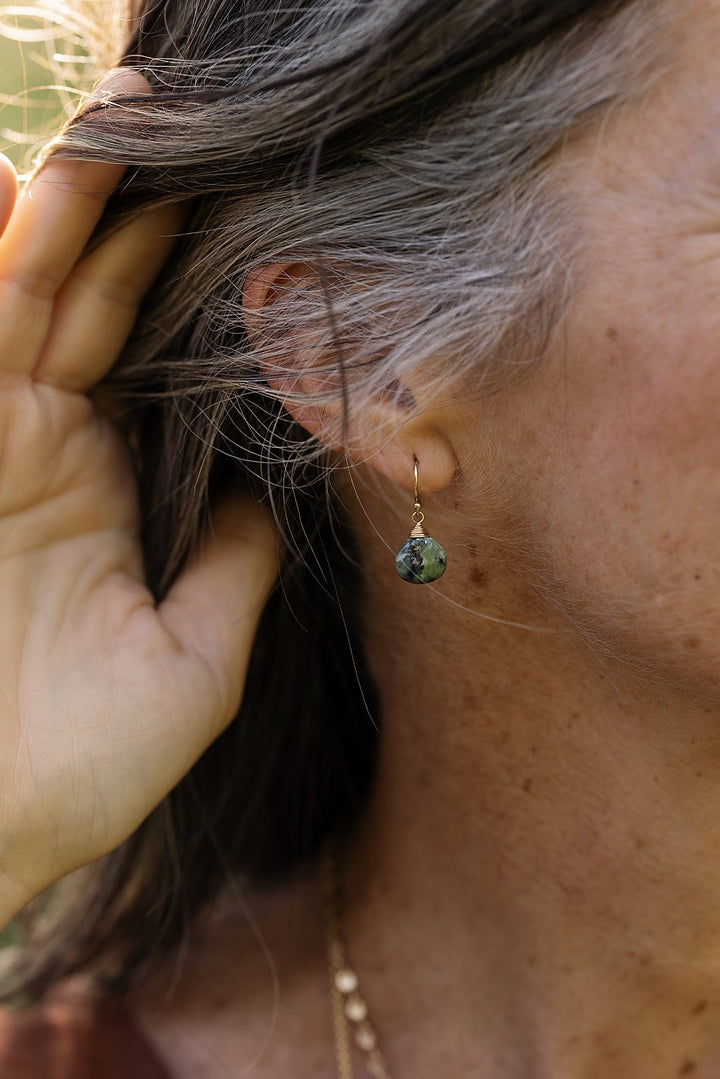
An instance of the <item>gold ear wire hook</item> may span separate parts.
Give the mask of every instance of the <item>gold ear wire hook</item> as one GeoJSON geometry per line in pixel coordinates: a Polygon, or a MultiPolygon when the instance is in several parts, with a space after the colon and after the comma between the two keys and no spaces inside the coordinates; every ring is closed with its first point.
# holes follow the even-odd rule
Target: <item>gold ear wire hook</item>
{"type": "Polygon", "coordinates": [[[428,583],[440,577],[445,570],[446,564],[446,554],[440,544],[426,533],[423,524],[425,518],[421,506],[419,491],[419,463],[417,457],[413,454],[414,488],[414,506],[411,518],[412,527],[408,538],[396,555],[395,562],[396,571],[401,578],[409,583],[418,584],[428,583]]]}
{"type": "Polygon", "coordinates": [[[410,535],[416,538],[425,537],[425,532],[423,526],[424,514],[421,508],[421,504],[419,494],[419,485],[418,481],[419,465],[418,459],[414,456],[414,504],[412,516],[413,528],[410,535]]]}

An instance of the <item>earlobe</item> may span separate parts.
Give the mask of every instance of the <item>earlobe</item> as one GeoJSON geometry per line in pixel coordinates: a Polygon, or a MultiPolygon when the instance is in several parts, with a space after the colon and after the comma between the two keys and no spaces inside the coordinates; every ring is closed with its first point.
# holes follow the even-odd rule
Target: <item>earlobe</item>
{"type": "Polygon", "coordinates": [[[315,270],[307,263],[273,264],[259,267],[248,275],[243,290],[243,305],[249,337],[260,340],[260,321],[265,321],[280,298],[284,299],[282,317],[288,321],[287,329],[273,327],[272,336],[276,344],[280,336],[284,342],[282,365],[265,368],[267,382],[299,425],[328,450],[343,454],[350,463],[363,465],[383,475],[408,492],[414,491],[414,462],[418,460],[424,494],[436,493],[448,486],[455,477],[458,463],[434,394],[426,403],[422,376],[416,372],[417,387],[391,376],[384,387],[375,386],[368,392],[363,392],[362,381],[354,379],[351,356],[345,372],[327,353],[334,348],[331,340],[309,340],[309,333],[295,329],[296,321],[288,318],[288,303],[310,288],[319,287],[315,270]]]}
{"type": "Polygon", "coordinates": [[[428,494],[437,493],[447,487],[454,480],[457,470],[457,461],[452,446],[439,427],[422,421],[422,416],[407,424],[363,462],[386,476],[403,489],[413,494],[415,462],[417,460],[423,493],[428,494]]]}

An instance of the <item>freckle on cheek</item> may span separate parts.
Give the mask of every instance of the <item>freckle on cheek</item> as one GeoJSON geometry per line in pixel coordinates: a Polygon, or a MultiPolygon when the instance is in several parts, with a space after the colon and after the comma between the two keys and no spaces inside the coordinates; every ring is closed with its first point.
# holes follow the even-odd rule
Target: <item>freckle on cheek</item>
{"type": "Polygon", "coordinates": [[[487,574],[477,566],[473,566],[470,571],[470,578],[471,582],[480,588],[486,588],[488,581],[487,574]]]}
{"type": "Polygon", "coordinates": [[[611,326],[607,328],[606,333],[607,338],[611,340],[616,340],[618,337],[618,330],[614,327],[611,326]]]}

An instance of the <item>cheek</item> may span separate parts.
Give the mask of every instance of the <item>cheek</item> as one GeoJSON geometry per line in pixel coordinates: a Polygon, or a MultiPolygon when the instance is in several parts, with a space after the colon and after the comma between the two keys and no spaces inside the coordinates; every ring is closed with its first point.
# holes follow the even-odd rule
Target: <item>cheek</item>
{"type": "Polygon", "coordinates": [[[528,571],[549,602],[560,608],[606,648],[645,662],[680,663],[686,672],[688,655],[712,677],[720,662],[720,332],[690,295],[684,303],[653,290],[653,303],[621,306],[619,296],[604,304],[595,297],[591,316],[581,304],[571,316],[523,406],[525,438],[520,441],[533,452],[524,457],[528,571]]]}

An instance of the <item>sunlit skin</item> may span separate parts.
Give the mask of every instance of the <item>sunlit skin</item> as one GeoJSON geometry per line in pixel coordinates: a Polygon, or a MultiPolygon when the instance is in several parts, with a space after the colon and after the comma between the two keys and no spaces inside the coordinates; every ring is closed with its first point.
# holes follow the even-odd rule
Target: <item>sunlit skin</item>
{"type": "MultiPolygon", "coordinates": [[[[676,3],[673,64],[641,102],[612,114],[598,132],[566,149],[565,181],[583,229],[576,293],[541,365],[514,388],[485,400],[463,392],[430,402],[413,384],[417,412],[382,453],[358,424],[356,454],[370,461],[355,473],[354,520],[364,543],[368,586],[368,646],[383,700],[384,728],[380,783],[346,860],[346,937],[395,1079],[470,1075],[490,1079],[709,1079],[720,1070],[720,180],[720,3],[676,3]],[[413,454],[421,461],[428,528],[448,551],[448,571],[436,587],[411,588],[396,578],[391,557],[409,530],[413,454]]],[[[230,911],[190,954],[190,965],[172,1003],[157,1005],[157,985],[138,1004],[138,1016],[181,1078],[204,1062],[213,1078],[251,1061],[268,1041],[255,1075],[334,1075],[316,880],[312,878],[272,897],[248,900],[275,958],[280,978],[279,1016],[270,1030],[272,990],[268,966],[240,910],[230,911]]],[[[322,436],[327,419],[295,405],[300,419],[322,436]]],[[[267,280],[250,288],[248,306],[263,304],[267,280]]]]}
{"type": "MultiPolygon", "coordinates": [[[[0,223],[7,225],[0,241],[0,592],[3,598],[0,647],[0,913],[5,923],[31,896],[72,869],[115,847],[179,779],[234,715],[241,697],[249,647],[263,603],[276,576],[277,559],[272,528],[260,508],[227,503],[218,508],[213,528],[166,599],[158,606],[145,583],[139,539],[139,505],[130,455],[119,433],[85,395],[112,365],[131,328],[143,295],[171,252],[183,215],[178,208],[164,209],[130,225],[83,258],[84,248],[123,169],[113,165],[54,162],[45,168],[18,200],[13,169],[4,158],[0,164],[0,223]]],[[[100,95],[147,87],[142,75],[121,74],[100,95]]]]}
{"type": "MultiPolygon", "coordinates": [[[[428,391],[423,373],[353,422],[349,449],[358,466],[337,479],[365,551],[368,649],[383,704],[382,757],[377,789],[345,856],[345,937],[394,1079],[675,1079],[716,1079],[720,1063],[720,496],[720,0],[673,1],[672,64],[648,93],[563,151],[563,182],[581,231],[573,297],[541,363],[523,381],[485,399],[463,384],[442,398],[428,391]],[[448,571],[436,586],[410,587],[396,576],[392,558],[411,526],[413,457],[417,457],[427,527],[448,552],[448,571]],[[396,437],[381,440],[394,399],[409,410],[396,437]]],[[[121,171],[111,166],[50,165],[13,212],[17,188],[9,165],[0,166],[0,351],[0,739],[0,907],[5,922],[45,884],[121,842],[230,720],[240,699],[250,643],[278,562],[272,528],[258,508],[228,504],[168,600],[157,608],[144,585],[132,469],[120,435],[84,395],[114,363],[144,292],[171,252],[183,215],[173,209],[135,224],[83,261],[83,248],[121,171]]],[[[228,1077],[253,1062],[262,1079],[332,1079],[334,1068],[318,883],[313,873],[270,894],[236,894],[130,1007],[177,1079],[228,1077]]],[[[287,404],[309,430],[336,448],[338,415],[295,398],[287,404]]],[[[270,304],[274,280],[299,268],[269,267],[246,284],[246,317],[270,304]]],[[[311,379],[296,348],[299,378],[311,379]]]]}

